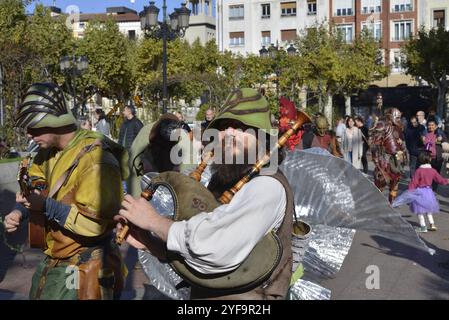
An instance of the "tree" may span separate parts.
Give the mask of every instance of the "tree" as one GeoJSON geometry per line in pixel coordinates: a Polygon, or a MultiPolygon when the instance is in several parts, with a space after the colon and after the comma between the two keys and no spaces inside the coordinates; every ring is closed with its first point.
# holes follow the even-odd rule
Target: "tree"
{"type": "Polygon", "coordinates": [[[332,99],[335,94],[342,94],[347,96],[367,87],[372,81],[383,78],[388,72],[388,68],[379,63],[379,45],[366,30],[349,43],[346,42],[341,33],[335,26],[323,23],[304,31],[295,45],[298,50],[298,58],[294,59],[290,69],[291,77],[296,78],[299,83],[303,83],[311,90],[317,93],[320,111],[324,113],[331,124],[333,117],[332,99]]]}
{"type": "Polygon", "coordinates": [[[32,80],[40,81],[44,79],[51,80],[55,82],[59,82],[63,81],[63,76],[59,66],[60,58],[70,53],[74,43],[72,32],[66,25],[65,20],[66,16],[60,16],[52,17],[50,10],[42,5],[37,5],[33,15],[29,19],[27,27],[28,46],[34,53],[39,68],[29,71],[35,73],[32,80]]]}
{"type": "Polygon", "coordinates": [[[305,83],[309,89],[317,93],[320,111],[324,113],[330,122],[332,121],[332,96],[342,91],[342,86],[344,79],[345,66],[343,57],[346,51],[346,44],[340,33],[334,28],[329,26],[325,22],[312,28],[306,29],[295,43],[299,56],[299,61],[304,67],[302,70],[305,83]]]}
{"type": "Polygon", "coordinates": [[[350,105],[350,95],[356,93],[362,89],[367,89],[370,84],[375,80],[379,80],[387,76],[389,72],[389,67],[383,64],[381,53],[379,49],[379,42],[374,39],[371,33],[367,30],[363,30],[361,34],[355,38],[353,42],[347,45],[342,56],[343,60],[343,66],[342,88],[341,93],[345,96],[347,103],[346,108],[347,106],[346,114],[351,114],[350,105]]]}
{"type": "Polygon", "coordinates": [[[23,144],[22,136],[14,134],[13,127],[14,110],[18,106],[21,97],[29,86],[34,82],[49,79],[44,71],[50,62],[46,57],[55,57],[55,54],[63,44],[60,40],[65,33],[61,28],[54,28],[62,24],[56,19],[52,19],[48,13],[40,6],[36,6],[37,16],[27,17],[25,7],[32,1],[4,0],[0,2],[0,65],[2,77],[2,98],[5,103],[6,122],[1,134],[7,137],[10,143],[18,147],[23,144]],[[40,29],[37,33],[35,29],[40,29]]]}
{"type": "Polygon", "coordinates": [[[441,116],[446,116],[447,108],[445,97],[448,91],[449,53],[449,32],[440,26],[438,29],[433,29],[426,31],[424,27],[420,29],[416,37],[410,40],[402,49],[402,54],[404,55],[403,64],[407,74],[417,77],[421,77],[433,87],[438,88],[437,113],[441,116]]]}
{"type": "Polygon", "coordinates": [[[82,91],[86,88],[93,86],[103,96],[124,101],[131,97],[133,87],[132,64],[131,53],[133,46],[132,41],[128,39],[120,32],[117,24],[112,19],[108,19],[105,23],[97,21],[89,24],[83,38],[78,41],[76,51],[77,55],[83,55],[87,57],[89,62],[89,68],[82,77],[80,84],[82,91]]]}

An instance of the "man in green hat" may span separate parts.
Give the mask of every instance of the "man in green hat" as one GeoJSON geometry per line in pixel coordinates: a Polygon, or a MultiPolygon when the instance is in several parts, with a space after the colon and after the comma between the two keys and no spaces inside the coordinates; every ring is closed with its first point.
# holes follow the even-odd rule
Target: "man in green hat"
{"type": "MultiPolygon", "coordinates": [[[[189,277],[183,277],[191,285],[191,299],[285,299],[292,272],[292,260],[291,243],[293,207],[293,195],[286,179],[281,173],[276,171],[270,175],[259,175],[249,181],[235,195],[229,204],[220,205],[213,210],[206,210],[186,220],[174,221],[161,216],[148,201],[142,198],[136,199],[128,195],[124,199],[118,220],[126,219],[130,224],[130,231],[126,239],[132,245],[140,249],[147,249],[160,258],[165,259],[167,254],[174,253],[180,256],[189,271],[200,278],[215,278],[225,275],[218,283],[219,288],[201,286],[189,277]],[[253,277],[262,261],[271,259],[274,253],[267,249],[262,255],[252,255],[253,251],[266,235],[272,232],[277,233],[282,249],[273,260],[273,267],[263,280],[247,284],[245,279],[253,277]],[[241,282],[236,282],[235,287],[227,287],[226,278],[235,279],[234,274],[246,262],[245,269],[241,274],[241,282]],[[246,261],[252,256],[251,262],[246,261]]],[[[214,162],[211,167],[212,175],[208,188],[217,199],[243,177],[246,172],[268,151],[269,145],[266,138],[276,134],[272,129],[268,102],[257,90],[246,88],[232,92],[217,116],[210,124],[204,136],[214,136],[214,162]],[[244,160],[238,163],[239,158],[244,160]]],[[[182,194],[178,198],[180,211],[185,210],[191,205],[201,207],[201,202],[194,193],[192,204],[182,201],[182,194]]],[[[192,192],[189,187],[184,193],[192,192]]],[[[119,222],[118,229],[123,228],[119,222]]]]}
{"type": "MultiPolygon", "coordinates": [[[[6,232],[14,232],[29,216],[33,222],[40,217],[44,225],[42,240],[45,258],[38,266],[33,278],[30,293],[30,299],[108,299],[119,298],[123,283],[125,271],[119,251],[111,242],[114,225],[112,218],[120,209],[122,190],[121,180],[126,178],[126,153],[122,147],[94,132],[77,128],[75,119],[68,108],[62,91],[57,85],[50,83],[38,83],[31,86],[27,92],[16,114],[16,126],[27,131],[28,136],[41,147],[33,161],[28,173],[34,186],[42,186],[41,191],[35,189],[28,193],[17,194],[17,206],[5,219],[6,232]]],[[[37,235],[32,235],[33,223],[30,223],[30,238],[37,235]]]]}

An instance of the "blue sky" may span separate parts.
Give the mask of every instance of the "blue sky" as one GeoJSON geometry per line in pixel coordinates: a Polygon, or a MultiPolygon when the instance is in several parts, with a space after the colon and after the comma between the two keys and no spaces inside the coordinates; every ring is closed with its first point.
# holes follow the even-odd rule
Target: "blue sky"
{"type": "MultiPolygon", "coordinates": [[[[64,13],[69,6],[78,6],[81,13],[93,13],[106,12],[106,7],[121,6],[125,6],[130,8],[138,12],[143,10],[144,5],[149,5],[149,0],[105,0],[99,1],[95,0],[55,0],[57,1],[49,0],[37,0],[32,3],[27,9],[28,12],[32,12],[36,3],[41,3],[47,6],[52,6],[55,2],[57,7],[61,8],[64,13]]],[[[167,0],[168,13],[171,13],[175,7],[180,7],[183,0],[167,0]]],[[[161,10],[160,17],[161,17],[163,0],[154,0],[156,4],[161,10]]]]}

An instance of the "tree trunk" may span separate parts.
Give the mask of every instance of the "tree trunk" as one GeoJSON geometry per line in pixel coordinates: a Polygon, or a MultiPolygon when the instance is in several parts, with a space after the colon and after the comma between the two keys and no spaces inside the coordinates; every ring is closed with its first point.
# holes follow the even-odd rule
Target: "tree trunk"
{"type": "Polygon", "coordinates": [[[299,95],[299,98],[301,102],[301,110],[306,110],[307,106],[307,90],[305,88],[301,88],[299,95]]]}
{"type": "Polygon", "coordinates": [[[352,113],[351,100],[351,96],[345,95],[345,115],[351,115],[352,113]]]}
{"type": "Polygon", "coordinates": [[[324,111],[324,114],[328,120],[329,123],[332,127],[333,125],[333,121],[332,123],[333,117],[333,108],[332,95],[329,93],[326,94],[326,95],[324,111]]]}

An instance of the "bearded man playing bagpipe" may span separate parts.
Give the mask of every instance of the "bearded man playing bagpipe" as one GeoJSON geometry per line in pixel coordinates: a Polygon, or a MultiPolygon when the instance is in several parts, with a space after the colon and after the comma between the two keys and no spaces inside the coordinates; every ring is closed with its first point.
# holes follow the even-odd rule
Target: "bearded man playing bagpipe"
{"type": "MultiPolygon", "coordinates": [[[[191,177],[174,172],[164,172],[152,179],[150,190],[137,199],[129,195],[125,196],[120,214],[117,218],[119,234],[129,231],[124,237],[128,243],[139,249],[148,250],[160,259],[168,262],[191,287],[190,299],[284,299],[287,293],[292,273],[292,259],[291,242],[294,209],[292,192],[287,180],[274,164],[278,163],[281,152],[270,153],[270,143],[278,141],[271,124],[269,107],[266,99],[255,89],[242,89],[232,92],[217,116],[210,124],[207,130],[216,130],[211,169],[212,176],[207,189],[191,177]],[[175,212],[172,220],[163,216],[147,201],[159,185],[168,186],[176,200],[175,212]],[[262,171],[270,158],[272,170],[262,171]]],[[[200,175],[204,168],[205,160],[199,167],[200,175]]],[[[304,115],[304,121],[308,121],[308,117],[304,115]]]]}

